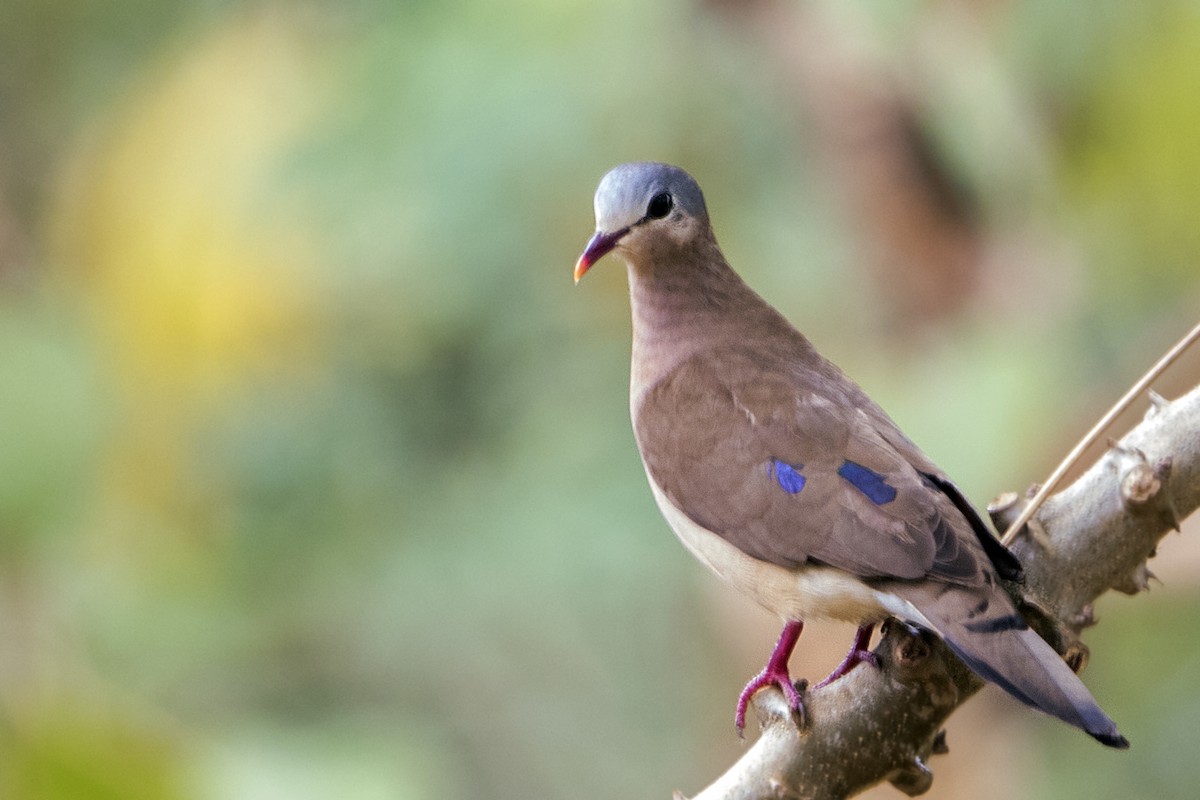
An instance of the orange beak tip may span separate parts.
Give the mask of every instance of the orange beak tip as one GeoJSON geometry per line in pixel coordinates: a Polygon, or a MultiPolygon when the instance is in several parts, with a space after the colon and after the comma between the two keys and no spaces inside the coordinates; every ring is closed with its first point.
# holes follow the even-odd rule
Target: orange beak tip
{"type": "Polygon", "coordinates": [[[626,227],[612,233],[596,232],[588,243],[575,265],[574,278],[576,285],[585,273],[600,259],[615,248],[620,239],[629,232],[630,228],[626,227]]]}

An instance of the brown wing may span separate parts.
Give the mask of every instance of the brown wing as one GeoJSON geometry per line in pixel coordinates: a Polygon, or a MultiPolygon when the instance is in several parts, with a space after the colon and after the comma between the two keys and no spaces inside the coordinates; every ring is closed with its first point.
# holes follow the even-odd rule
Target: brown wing
{"type": "Polygon", "coordinates": [[[648,391],[636,408],[635,429],[642,456],[651,478],[688,517],[755,558],[791,568],[810,561],[831,565],[863,577],[916,579],[928,576],[965,586],[983,583],[987,559],[968,522],[947,495],[882,435],[873,417],[853,402],[860,391],[843,376],[764,363],[762,354],[736,347],[691,357],[648,391]]]}

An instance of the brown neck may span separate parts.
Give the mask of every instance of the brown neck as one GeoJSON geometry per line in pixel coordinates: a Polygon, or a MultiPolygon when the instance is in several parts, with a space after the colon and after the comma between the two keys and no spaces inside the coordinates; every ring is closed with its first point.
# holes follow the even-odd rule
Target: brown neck
{"type": "Polygon", "coordinates": [[[642,393],[687,358],[701,351],[730,342],[727,326],[731,317],[746,321],[748,330],[755,330],[757,325],[777,326],[785,321],[732,271],[713,240],[709,238],[690,246],[689,252],[665,254],[632,254],[628,270],[630,284],[633,331],[631,382],[631,401],[635,406],[642,393]],[[655,268],[644,266],[649,264],[666,265],[655,268]]]}

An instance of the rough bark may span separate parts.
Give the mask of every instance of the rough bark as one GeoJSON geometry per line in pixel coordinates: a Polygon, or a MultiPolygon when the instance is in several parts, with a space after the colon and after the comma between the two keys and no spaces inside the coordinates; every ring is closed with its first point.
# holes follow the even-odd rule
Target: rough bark
{"type": "MultiPolygon", "coordinates": [[[[949,714],[983,685],[935,636],[891,624],[875,651],[881,662],[879,669],[857,668],[841,680],[805,694],[806,720],[797,728],[778,689],[760,691],[755,700],[763,734],[736,764],[692,800],[832,800],[849,797],[885,780],[912,797],[928,790],[934,778],[927,759],[944,748],[939,731],[949,714]]],[[[1151,574],[1146,565],[1163,536],[1200,505],[1200,391],[1200,386],[1172,403],[1154,395],[1146,418],[1119,442],[1115,442],[1075,483],[1048,499],[1012,546],[1025,567],[1026,583],[1010,588],[1030,622],[1078,671],[1087,663],[1088,653],[1078,634],[1093,622],[1092,602],[1109,589],[1132,594],[1144,589],[1151,574]]],[[[995,520],[1014,519],[1021,501],[1011,493],[988,508],[995,520]]]]}

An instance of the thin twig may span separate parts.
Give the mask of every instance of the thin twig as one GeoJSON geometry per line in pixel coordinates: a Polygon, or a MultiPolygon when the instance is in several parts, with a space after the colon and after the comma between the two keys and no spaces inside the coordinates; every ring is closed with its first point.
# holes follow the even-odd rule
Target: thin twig
{"type": "Polygon", "coordinates": [[[1200,324],[1198,324],[1178,342],[1136,383],[1119,400],[1092,428],[1057,467],[1017,518],[1009,527],[1001,539],[1002,544],[1009,545],[1046,499],[1056,488],[1070,468],[1076,463],[1086,450],[1136,398],[1184,352],[1200,338],[1200,324]]]}

